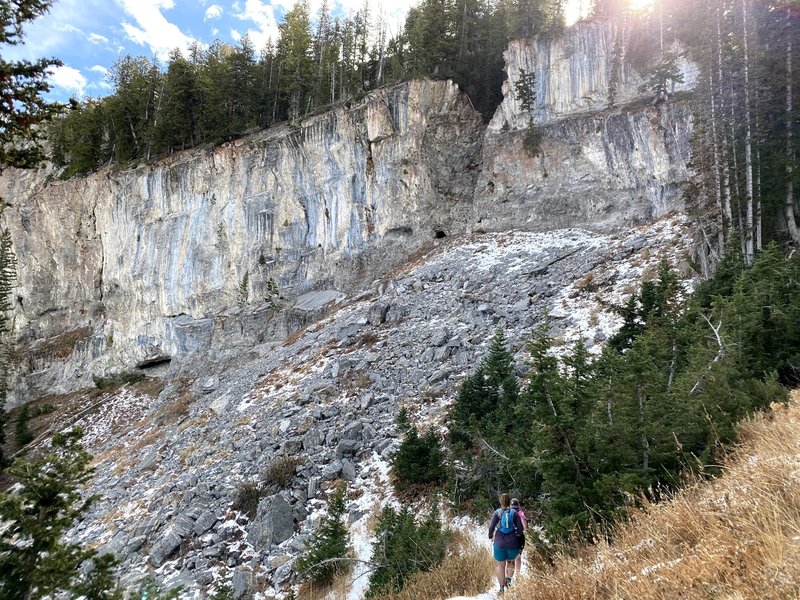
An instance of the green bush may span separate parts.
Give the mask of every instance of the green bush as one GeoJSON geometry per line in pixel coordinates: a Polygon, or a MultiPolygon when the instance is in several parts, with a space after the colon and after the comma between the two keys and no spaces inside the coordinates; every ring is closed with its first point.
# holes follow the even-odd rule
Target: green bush
{"type": "Polygon", "coordinates": [[[543,136],[540,130],[531,123],[528,126],[525,130],[523,138],[523,146],[529,156],[534,157],[539,156],[541,152],[541,143],[543,139],[543,136]]]}
{"type": "Polygon", "coordinates": [[[93,382],[98,389],[108,389],[117,388],[127,384],[138,382],[144,379],[144,374],[133,372],[118,372],[116,373],[112,373],[106,376],[92,376],[93,382]]]}

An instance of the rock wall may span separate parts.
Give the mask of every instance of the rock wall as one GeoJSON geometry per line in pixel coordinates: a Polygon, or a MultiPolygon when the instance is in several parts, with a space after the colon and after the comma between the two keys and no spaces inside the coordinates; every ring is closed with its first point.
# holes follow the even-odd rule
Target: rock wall
{"type": "Polygon", "coordinates": [[[92,372],[161,364],[175,355],[216,346],[246,345],[284,336],[293,324],[272,319],[280,297],[293,298],[315,287],[347,289],[404,260],[408,254],[443,231],[464,228],[470,208],[484,125],[452,82],[417,81],[376,92],[355,108],[341,107],[308,120],[297,131],[284,126],[214,149],[191,151],[151,165],[120,171],[108,167],[88,177],[55,183],[49,173],[6,171],[0,179],[0,194],[11,204],[2,217],[11,230],[20,267],[20,284],[16,292],[16,325],[22,349],[22,371],[37,375],[18,381],[17,396],[28,396],[91,382],[92,372]]]}
{"type": "Polygon", "coordinates": [[[686,104],[676,102],[654,107],[638,96],[639,75],[626,64],[618,98],[622,108],[605,107],[615,31],[609,22],[579,24],[556,39],[512,43],[507,54],[509,80],[504,101],[488,128],[452,82],[415,81],[374,92],[364,102],[310,118],[297,130],[284,125],[217,148],[198,149],[130,170],[107,168],[87,177],[60,182],[49,172],[7,171],[0,175],[0,195],[10,204],[1,217],[11,231],[20,269],[20,285],[15,292],[20,364],[10,403],[91,384],[92,376],[134,368],[167,368],[171,359],[204,350],[243,347],[279,339],[319,315],[328,301],[362,288],[438,238],[479,230],[525,229],[539,231],[576,226],[608,231],[646,222],[681,207],[680,188],[689,175],[691,116],[686,104]],[[521,69],[536,70],[539,101],[533,114],[543,136],[541,155],[529,156],[521,145],[529,115],[522,114],[511,91],[521,69]],[[294,298],[319,291],[292,309],[294,298]]]}
{"type": "MultiPolygon", "coordinates": [[[[608,231],[645,223],[682,208],[682,187],[691,175],[689,163],[691,152],[692,117],[687,100],[652,105],[652,99],[638,90],[644,78],[627,60],[630,31],[621,30],[611,21],[581,22],[558,36],[512,41],[505,55],[508,78],[504,85],[504,99],[487,129],[484,141],[482,167],[474,197],[474,209],[479,228],[499,231],[511,225],[522,229],[541,230],[576,226],[608,231]],[[532,112],[523,110],[514,91],[523,71],[535,74],[536,101],[532,112]],[[617,38],[621,48],[615,106],[609,106],[608,96],[617,38]],[[534,157],[524,148],[523,141],[530,123],[541,136],[540,152],[534,157]]],[[[683,93],[693,88],[698,69],[683,58],[679,62],[685,81],[674,89],[683,93]]]]}

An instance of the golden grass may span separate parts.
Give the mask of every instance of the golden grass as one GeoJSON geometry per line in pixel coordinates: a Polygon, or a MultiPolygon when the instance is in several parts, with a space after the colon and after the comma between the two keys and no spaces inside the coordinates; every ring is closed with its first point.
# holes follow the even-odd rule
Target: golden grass
{"type": "Polygon", "coordinates": [[[668,600],[693,598],[730,600],[800,598],[800,418],[800,392],[795,391],[788,407],[774,407],[770,413],[757,416],[743,424],[740,444],[726,462],[723,476],[711,482],[695,481],[668,501],[647,506],[632,514],[631,522],[618,526],[613,532],[613,542],[582,547],[557,556],[553,564],[532,568],[506,596],[507,600],[604,599],[668,600]]]}
{"type": "Polygon", "coordinates": [[[346,600],[352,584],[352,575],[349,570],[338,575],[330,585],[325,586],[315,585],[311,582],[304,582],[300,587],[298,594],[298,600],[346,600]]]}
{"type": "Polygon", "coordinates": [[[398,592],[379,596],[376,600],[443,600],[459,596],[472,596],[483,592],[490,586],[494,570],[494,564],[487,548],[478,546],[474,541],[466,542],[462,541],[459,548],[445,559],[440,566],[428,572],[417,573],[408,580],[402,590],[398,592]]]}

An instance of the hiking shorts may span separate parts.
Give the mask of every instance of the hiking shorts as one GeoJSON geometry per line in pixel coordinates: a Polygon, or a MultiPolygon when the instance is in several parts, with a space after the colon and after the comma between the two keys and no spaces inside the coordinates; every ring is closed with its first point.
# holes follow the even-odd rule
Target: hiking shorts
{"type": "Polygon", "coordinates": [[[499,562],[506,561],[513,561],[516,557],[519,552],[519,549],[510,549],[500,548],[494,544],[493,548],[493,552],[494,560],[499,562]]]}

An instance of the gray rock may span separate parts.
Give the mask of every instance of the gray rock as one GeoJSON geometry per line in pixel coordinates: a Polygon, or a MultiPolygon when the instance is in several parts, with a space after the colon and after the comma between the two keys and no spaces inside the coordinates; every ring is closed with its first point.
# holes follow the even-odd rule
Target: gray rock
{"type": "Polygon", "coordinates": [[[336,457],[341,458],[355,455],[361,447],[361,442],[354,439],[343,439],[338,444],[336,448],[336,457]]]}
{"type": "Polygon", "coordinates": [[[352,461],[346,460],[342,460],[342,469],[341,473],[343,478],[348,481],[354,480],[356,476],[356,469],[355,465],[352,461]]]}
{"type": "Polygon", "coordinates": [[[231,587],[233,598],[237,600],[248,597],[255,586],[256,581],[255,576],[251,571],[243,568],[239,568],[234,571],[231,581],[231,587]]]}
{"type": "Polygon", "coordinates": [[[445,328],[440,328],[435,330],[432,334],[430,338],[430,342],[432,346],[437,347],[444,346],[448,341],[450,336],[449,331],[445,328]]]}
{"type": "Polygon", "coordinates": [[[377,327],[385,322],[390,307],[388,303],[377,301],[370,306],[367,319],[370,325],[377,327]]]}
{"type": "Polygon", "coordinates": [[[202,378],[199,385],[200,391],[204,394],[208,394],[215,391],[219,388],[220,382],[219,378],[215,375],[202,378]]]}
{"type": "Polygon", "coordinates": [[[214,512],[207,510],[199,515],[193,526],[193,532],[195,536],[199,536],[203,534],[214,526],[218,519],[214,512]]]}
{"type": "Polygon", "coordinates": [[[180,546],[183,540],[180,534],[176,530],[172,529],[159,539],[150,550],[149,554],[150,562],[156,567],[161,566],[180,546]]]}
{"type": "Polygon", "coordinates": [[[262,499],[259,505],[256,517],[247,528],[247,541],[257,548],[268,548],[270,544],[278,544],[289,538],[294,532],[294,519],[292,507],[280,494],[272,497],[262,499]]]}
{"type": "Polygon", "coordinates": [[[307,495],[309,499],[317,497],[319,487],[320,477],[311,477],[308,482],[307,495]]]}
{"type": "Polygon", "coordinates": [[[341,474],[342,468],[342,462],[339,460],[335,460],[330,463],[324,467],[320,478],[324,481],[328,481],[337,478],[341,474]]]}

